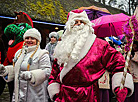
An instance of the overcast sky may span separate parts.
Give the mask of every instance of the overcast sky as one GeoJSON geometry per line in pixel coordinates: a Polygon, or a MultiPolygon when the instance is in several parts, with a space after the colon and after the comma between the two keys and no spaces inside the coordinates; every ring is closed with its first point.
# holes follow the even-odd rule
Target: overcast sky
{"type": "MultiPolygon", "coordinates": [[[[125,11],[126,12],[128,12],[128,0],[117,0],[117,3],[116,4],[112,2],[111,6],[117,8],[118,8],[125,11]],[[122,4],[124,6],[120,8],[118,6],[122,4]]],[[[104,0],[106,1],[106,5],[108,5],[109,0],[104,0]]],[[[97,1],[98,3],[98,0],[94,0],[97,1]]]]}
{"type": "MultiPolygon", "coordinates": [[[[129,0],[117,0],[117,2],[116,3],[112,2],[111,5],[111,7],[113,7],[126,11],[124,12],[129,12],[129,5],[128,4],[129,0]],[[119,6],[120,5],[122,6],[119,6]]],[[[109,0],[104,0],[106,1],[106,5],[108,5],[109,0]]],[[[138,1],[138,0],[134,0],[135,2],[138,1]]],[[[98,3],[98,0],[94,0],[97,1],[98,3]]],[[[134,11],[130,12],[133,13],[133,12],[134,11]]]]}

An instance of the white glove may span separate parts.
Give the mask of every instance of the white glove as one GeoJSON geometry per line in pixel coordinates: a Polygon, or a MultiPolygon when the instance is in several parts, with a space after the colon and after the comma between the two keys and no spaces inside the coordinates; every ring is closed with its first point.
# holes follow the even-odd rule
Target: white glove
{"type": "Polygon", "coordinates": [[[6,70],[5,71],[5,66],[2,64],[0,64],[0,74],[4,74],[6,70]]]}
{"type": "Polygon", "coordinates": [[[25,71],[21,73],[20,76],[21,78],[27,81],[30,81],[32,77],[32,75],[30,71],[25,71]]]}

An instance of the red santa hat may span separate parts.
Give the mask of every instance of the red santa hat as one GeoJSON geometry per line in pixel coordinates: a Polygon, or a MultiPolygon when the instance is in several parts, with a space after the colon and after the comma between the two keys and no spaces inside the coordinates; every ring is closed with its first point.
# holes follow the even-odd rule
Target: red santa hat
{"type": "Polygon", "coordinates": [[[70,32],[70,29],[74,26],[75,22],[75,20],[81,20],[91,27],[92,27],[93,23],[92,24],[88,17],[86,12],[85,11],[76,9],[77,10],[73,10],[69,12],[67,17],[68,21],[67,20],[65,28],[69,30],[70,32]]]}
{"type": "MultiPolygon", "coordinates": [[[[80,13],[84,11],[82,10],[74,9],[76,10],[72,10],[71,12],[78,13],[80,13]]],[[[68,19],[70,14],[70,11],[67,16],[67,21],[68,19]]]]}

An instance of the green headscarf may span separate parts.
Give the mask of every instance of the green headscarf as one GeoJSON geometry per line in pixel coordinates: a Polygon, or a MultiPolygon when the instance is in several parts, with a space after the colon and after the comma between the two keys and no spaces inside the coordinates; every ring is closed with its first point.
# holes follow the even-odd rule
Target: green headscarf
{"type": "Polygon", "coordinates": [[[26,31],[31,28],[32,28],[29,24],[25,23],[20,23],[19,25],[11,24],[7,26],[4,30],[4,34],[8,37],[9,40],[12,39],[13,36],[15,36],[14,42],[9,46],[12,47],[16,45],[18,43],[22,41],[23,41],[23,36],[26,31]]]}

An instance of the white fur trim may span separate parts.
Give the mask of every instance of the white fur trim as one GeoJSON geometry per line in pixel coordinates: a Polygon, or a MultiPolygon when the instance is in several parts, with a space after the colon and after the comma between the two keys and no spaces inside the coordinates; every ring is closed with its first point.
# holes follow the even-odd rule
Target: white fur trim
{"type": "Polygon", "coordinates": [[[81,17],[86,18],[88,18],[87,13],[84,11],[80,13],[75,13],[71,11],[69,17],[70,18],[67,20],[71,20],[75,18],[81,17]]]}
{"type": "Polygon", "coordinates": [[[53,101],[53,99],[54,95],[60,92],[60,84],[55,82],[56,83],[51,83],[48,87],[48,92],[51,100],[53,101]]]}
{"type": "MultiPolygon", "coordinates": [[[[120,87],[121,81],[123,76],[123,72],[117,72],[119,73],[115,73],[112,78],[112,90],[115,95],[115,92],[114,92],[117,87],[120,87]]],[[[131,96],[134,90],[133,78],[131,74],[127,73],[127,74],[124,87],[128,88],[129,89],[128,94],[127,96],[129,96],[127,97],[131,96]]]]}
{"type": "MultiPolygon", "coordinates": [[[[15,64],[14,71],[16,71],[15,76],[15,80],[14,78],[15,84],[14,83],[15,87],[14,85],[15,89],[15,91],[14,89],[15,95],[15,102],[18,102],[18,98],[19,94],[18,95],[19,91],[19,74],[20,66],[23,60],[24,56],[24,54],[22,53],[18,60],[17,60],[15,64]]],[[[18,52],[17,52],[18,54],[20,53],[18,52]]],[[[19,51],[21,51],[20,49],[19,51]]],[[[17,54],[16,53],[16,55],[17,55],[17,54]]]]}
{"type": "Polygon", "coordinates": [[[13,81],[14,77],[14,70],[12,65],[7,65],[9,66],[5,66],[5,68],[6,72],[2,75],[4,80],[7,82],[13,81]],[[5,77],[6,75],[8,78],[6,80],[5,77]],[[9,76],[7,76],[7,75],[8,75],[9,76]]]}
{"type": "Polygon", "coordinates": [[[32,86],[36,86],[41,84],[42,83],[46,80],[45,70],[39,69],[35,70],[30,71],[32,75],[32,77],[30,82],[32,86]],[[41,77],[40,78],[40,76],[41,76],[41,77]]]}
{"type": "Polygon", "coordinates": [[[86,55],[93,44],[95,40],[96,36],[97,35],[91,34],[87,37],[86,42],[80,52],[80,55],[78,57],[78,61],[74,62],[74,61],[70,59],[68,62],[68,63],[61,71],[60,76],[60,80],[62,84],[62,80],[63,78],[74,66],[86,55]]]}

